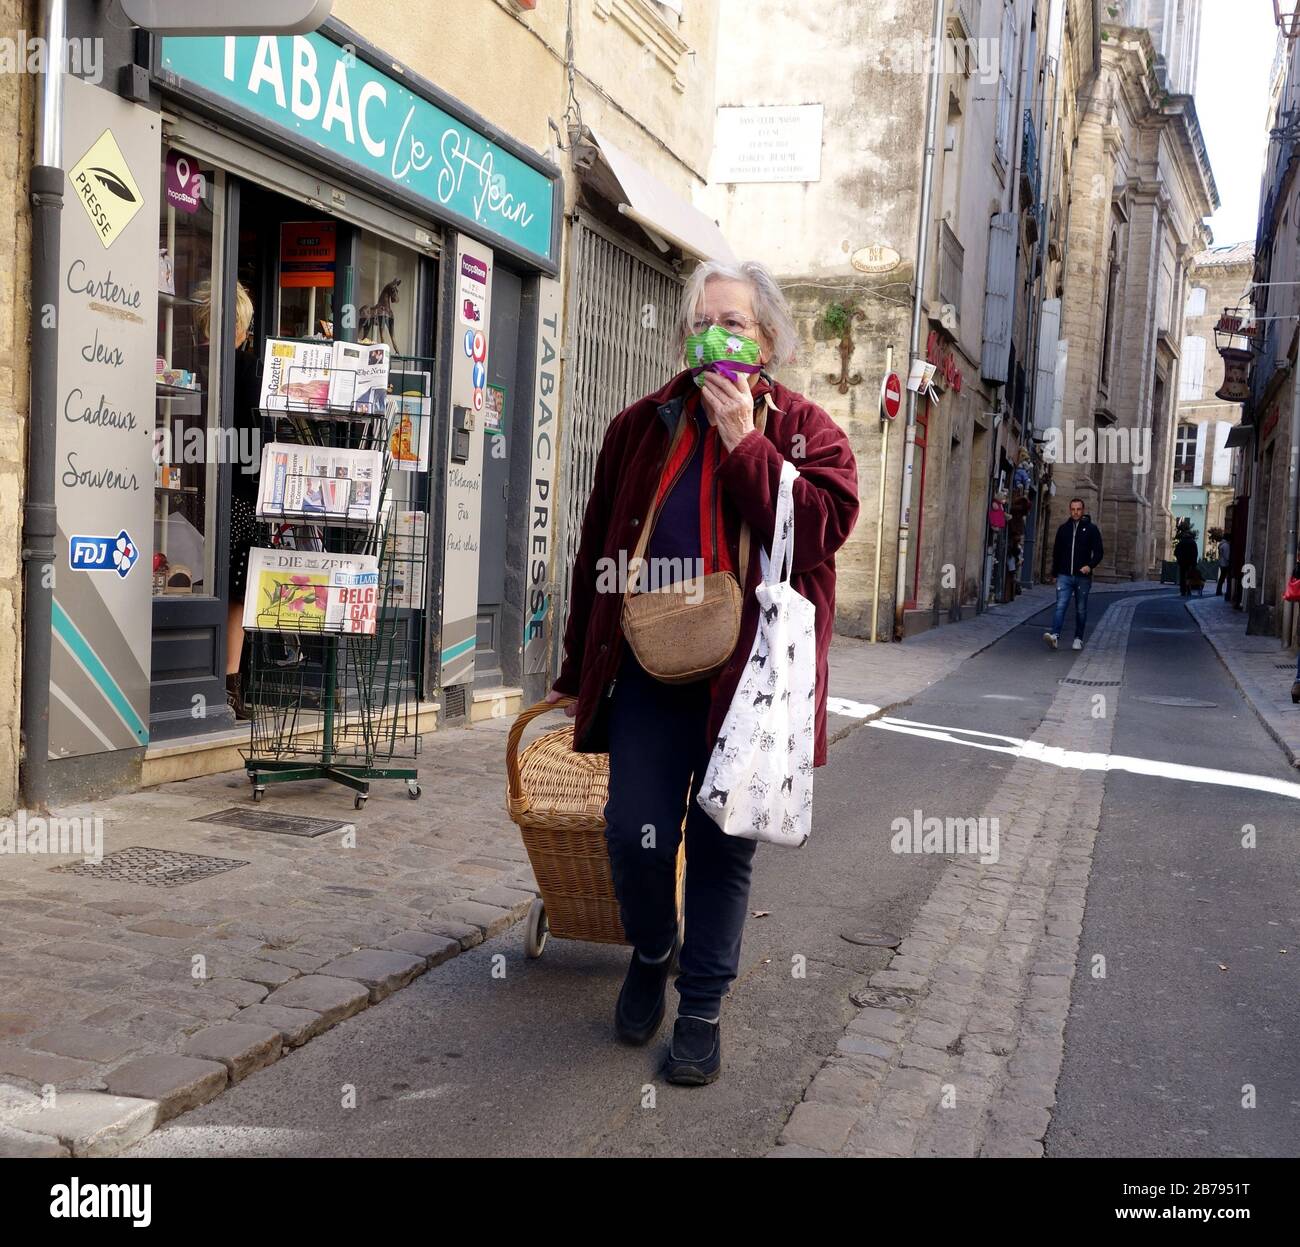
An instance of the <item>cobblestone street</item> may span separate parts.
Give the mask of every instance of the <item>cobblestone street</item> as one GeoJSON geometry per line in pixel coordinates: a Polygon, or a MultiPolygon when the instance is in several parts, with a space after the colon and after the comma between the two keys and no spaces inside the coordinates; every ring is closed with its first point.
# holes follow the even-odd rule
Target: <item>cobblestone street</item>
{"type": "MultiPolygon", "coordinates": [[[[118,1153],[173,1118],[198,1121],[290,1051],[313,1052],[311,1040],[397,993],[436,966],[484,943],[494,949],[537,894],[527,856],[504,810],[504,720],[429,736],[421,765],[422,799],[410,801],[402,785],[377,786],[366,810],[354,815],[340,789],[311,784],[280,788],[254,808],[242,773],[187,781],[63,813],[97,813],[105,819],[105,854],[140,845],[244,863],[191,882],[165,888],[56,870],[68,861],[28,855],[3,859],[4,1008],[0,1015],[0,1144],[8,1155],[118,1153]],[[335,820],[337,829],[310,838],[197,820],[251,808],[335,820]]],[[[772,1155],[1042,1155],[1055,1100],[1107,772],[1060,761],[1109,757],[1135,616],[1145,603],[1170,602],[1169,591],[1141,585],[1096,590],[1106,609],[1084,653],[1051,658],[1061,678],[1021,736],[931,719],[919,709],[957,678],[981,687],[974,656],[1042,650],[1034,623],[1051,600],[1044,590],[895,647],[839,641],[832,650],[832,764],[849,739],[856,750],[917,735],[956,733],[961,765],[1004,770],[976,814],[1002,828],[997,861],[957,855],[918,892],[895,954],[861,960],[861,979],[825,965],[856,1006],[827,1035],[828,1049],[807,1072],[790,1071],[798,1092],[774,1112],[772,1155]]],[[[1216,639],[1228,669],[1266,659],[1262,646],[1224,631],[1216,639]]],[[[899,776],[887,813],[905,813],[921,789],[899,776]]],[[[1187,615],[1204,626],[1210,603],[1193,603],[1187,615]]],[[[769,849],[784,873],[797,859],[769,849]]],[[[873,814],[873,843],[889,819],[873,814]]]]}

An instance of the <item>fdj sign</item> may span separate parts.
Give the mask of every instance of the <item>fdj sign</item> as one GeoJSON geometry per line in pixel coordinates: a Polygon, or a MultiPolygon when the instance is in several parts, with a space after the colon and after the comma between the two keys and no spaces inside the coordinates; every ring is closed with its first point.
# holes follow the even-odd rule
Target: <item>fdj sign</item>
{"type": "Polygon", "coordinates": [[[162,40],[161,65],[168,83],[179,79],[234,104],[301,141],[312,143],[415,195],[541,258],[552,260],[553,180],[425,99],[318,33],[287,37],[167,37],[162,40]]]}
{"type": "Polygon", "coordinates": [[[124,579],[138,560],[139,550],[124,529],[116,537],[74,536],[69,537],[69,565],[72,570],[87,571],[114,571],[124,579]]]}

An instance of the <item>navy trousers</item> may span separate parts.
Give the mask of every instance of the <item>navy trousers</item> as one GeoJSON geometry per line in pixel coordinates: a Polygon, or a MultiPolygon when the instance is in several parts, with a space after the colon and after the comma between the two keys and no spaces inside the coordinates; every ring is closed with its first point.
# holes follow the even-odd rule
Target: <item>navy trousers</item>
{"type": "Polygon", "coordinates": [[[622,921],[630,942],[645,959],[658,959],[670,950],[676,937],[675,863],[685,817],[685,940],[679,956],[679,1013],[711,1020],[719,1016],[722,1000],[737,974],[756,842],[726,835],[694,801],[707,766],[706,727],[709,701],[708,680],[679,686],[663,684],[646,674],[628,652],[618,674],[609,711],[610,788],[605,812],[607,841],[622,921]]]}

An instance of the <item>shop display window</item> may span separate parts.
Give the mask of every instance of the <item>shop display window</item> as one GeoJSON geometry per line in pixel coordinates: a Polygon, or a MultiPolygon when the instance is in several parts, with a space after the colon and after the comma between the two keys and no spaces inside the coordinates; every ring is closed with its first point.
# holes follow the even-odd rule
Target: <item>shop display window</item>
{"type": "Polygon", "coordinates": [[[221,323],[221,251],[224,175],[173,149],[163,156],[159,242],[159,315],[156,368],[153,595],[213,595],[218,470],[220,456],[219,343],[213,340],[221,323]]]}

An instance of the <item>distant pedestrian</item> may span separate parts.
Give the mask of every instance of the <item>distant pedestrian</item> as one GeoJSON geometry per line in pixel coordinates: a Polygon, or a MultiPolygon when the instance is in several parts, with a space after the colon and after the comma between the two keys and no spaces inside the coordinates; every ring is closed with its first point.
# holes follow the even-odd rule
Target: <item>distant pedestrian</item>
{"type": "Polygon", "coordinates": [[[1178,565],[1180,596],[1190,596],[1193,577],[1197,567],[1198,551],[1196,540],[1191,536],[1190,528],[1184,524],[1179,527],[1179,534],[1174,549],[1174,556],[1178,565]]]}
{"type": "MultiPolygon", "coordinates": [[[[1284,595],[1284,600],[1300,603],[1300,559],[1298,559],[1291,573],[1291,577],[1284,595]]],[[[1291,690],[1291,697],[1293,704],[1300,704],[1300,656],[1298,656],[1295,677],[1291,690]]]]}
{"type": "Polygon", "coordinates": [[[1230,598],[1231,580],[1230,568],[1232,555],[1231,542],[1231,535],[1225,533],[1220,540],[1218,550],[1218,580],[1216,584],[1216,597],[1222,593],[1226,598],[1230,598]]]}
{"type": "Polygon", "coordinates": [[[1075,497],[1069,504],[1070,518],[1059,527],[1054,542],[1052,571],[1056,579],[1057,597],[1052,627],[1043,637],[1050,648],[1056,649],[1071,598],[1075,602],[1075,638],[1072,649],[1082,650],[1086,625],[1088,596],[1091,588],[1093,571],[1103,557],[1104,549],[1100,531],[1084,513],[1084,501],[1075,497]]]}

